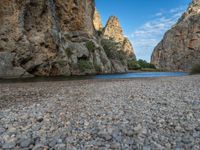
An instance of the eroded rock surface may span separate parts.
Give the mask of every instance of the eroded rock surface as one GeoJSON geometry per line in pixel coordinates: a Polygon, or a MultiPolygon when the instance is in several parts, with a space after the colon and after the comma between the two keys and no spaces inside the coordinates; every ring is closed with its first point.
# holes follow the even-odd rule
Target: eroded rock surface
{"type": "Polygon", "coordinates": [[[175,25],[167,32],[162,40],[156,47],[152,55],[151,62],[158,68],[159,68],[172,71],[189,71],[193,65],[199,63],[200,61],[200,25],[199,27],[200,21],[200,1],[198,0],[193,0],[186,12],[183,15],[175,25]]]}

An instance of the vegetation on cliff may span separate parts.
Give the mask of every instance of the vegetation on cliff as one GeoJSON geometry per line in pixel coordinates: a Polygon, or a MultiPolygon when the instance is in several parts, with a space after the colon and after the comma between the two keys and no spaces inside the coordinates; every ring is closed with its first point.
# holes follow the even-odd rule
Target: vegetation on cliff
{"type": "Polygon", "coordinates": [[[194,65],[191,70],[190,74],[200,74],[200,63],[195,65],[194,65]]]}

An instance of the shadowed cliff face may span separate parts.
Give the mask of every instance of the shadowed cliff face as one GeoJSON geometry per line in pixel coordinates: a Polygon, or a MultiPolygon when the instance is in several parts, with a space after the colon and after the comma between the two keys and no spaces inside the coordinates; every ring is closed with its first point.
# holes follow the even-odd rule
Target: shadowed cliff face
{"type": "Polygon", "coordinates": [[[164,69],[172,71],[189,71],[193,65],[199,63],[200,61],[200,25],[200,1],[198,0],[193,0],[186,12],[185,12],[176,24],[167,32],[162,40],[157,46],[154,50],[151,60],[154,65],[158,68],[164,69]]]}
{"type": "Polygon", "coordinates": [[[79,75],[99,73],[107,73],[124,72],[126,67],[120,64],[118,65],[123,67],[116,67],[112,65],[99,41],[99,38],[94,28],[93,19],[95,8],[93,0],[16,0],[2,0],[0,7],[0,77],[18,77],[34,75],[43,76],[72,75],[79,75]]]}

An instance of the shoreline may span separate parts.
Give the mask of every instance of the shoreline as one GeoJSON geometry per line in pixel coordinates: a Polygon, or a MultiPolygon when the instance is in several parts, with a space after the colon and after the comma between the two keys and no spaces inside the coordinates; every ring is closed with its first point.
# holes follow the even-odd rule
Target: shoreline
{"type": "MultiPolygon", "coordinates": [[[[153,72],[143,71],[137,72],[139,71],[131,71],[129,72],[123,73],[105,74],[86,75],[74,76],[63,76],[45,77],[41,77],[37,76],[33,77],[19,78],[0,78],[0,84],[13,83],[23,83],[32,82],[30,83],[39,82],[51,82],[62,81],[71,81],[88,80],[101,80],[97,78],[93,78],[96,76],[102,75],[103,76],[116,75],[120,75],[132,73],[155,73],[153,72]]],[[[100,79],[103,80],[109,80],[126,79],[135,79],[152,78],[169,77],[177,77],[172,75],[173,76],[167,76],[149,77],[133,77],[115,78],[110,78],[100,79]]],[[[154,72],[157,73],[168,73],[166,72],[154,72]]],[[[178,72],[167,72],[170,73],[180,73],[178,72]]],[[[182,73],[188,73],[186,72],[179,72],[182,73]]],[[[182,75],[185,76],[189,76],[189,74],[187,75],[182,75]]]]}

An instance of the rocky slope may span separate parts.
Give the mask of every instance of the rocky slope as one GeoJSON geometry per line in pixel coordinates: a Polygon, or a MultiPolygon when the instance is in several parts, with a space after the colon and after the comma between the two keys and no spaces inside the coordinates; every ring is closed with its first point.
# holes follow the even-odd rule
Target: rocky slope
{"type": "Polygon", "coordinates": [[[67,0],[69,1],[61,0],[24,0],[16,1],[2,0],[0,7],[0,77],[19,77],[35,75],[40,76],[74,75],[78,75],[100,73],[107,73],[122,72],[126,71],[120,61],[116,62],[122,68],[116,68],[108,58],[100,42],[100,38],[97,34],[94,27],[93,20],[94,10],[95,12],[94,0],[67,0]]]}
{"type": "Polygon", "coordinates": [[[195,64],[200,62],[200,8],[200,0],[193,0],[186,12],[185,12],[179,20],[165,35],[163,39],[156,47],[152,55],[151,62],[158,68],[160,68],[172,71],[189,71],[191,67],[195,64]]]}

